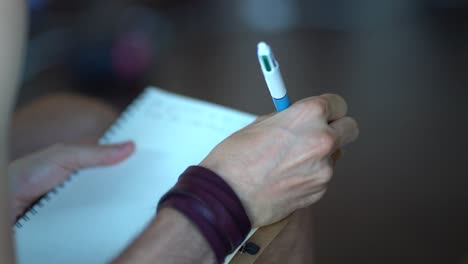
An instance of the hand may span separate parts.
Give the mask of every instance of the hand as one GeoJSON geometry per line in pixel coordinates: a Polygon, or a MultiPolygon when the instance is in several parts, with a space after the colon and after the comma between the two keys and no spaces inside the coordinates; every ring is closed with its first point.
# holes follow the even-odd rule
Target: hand
{"type": "Polygon", "coordinates": [[[262,117],[246,127],[232,135],[222,142],[199,164],[212,170],[222,177],[233,189],[239,197],[245,208],[253,226],[262,226],[273,223],[285,217],[297,209],[309,206],[321,198],[333,173],[333,156],[338,149],[355,140],[359,133],[357,124],[351,117],[345,117],[347,112],[347,106],[344,99],[336,95],[326,94],[321,96],[307,98],[298,102],[282,112],[262,117]]]}
{"type": "Polygon", "coordinates": [[[14,161],[8,166],[8,173],[12,183],[12,194],[11,205],[13,221],[17,219],[18,216],[22,215],[27,208],[40,197],[65,180],[72,173],[77,170],[92,167],[115,164],[127,158],[134,150],[134,144],[130,142],[120,144],[93,146],[77,146],[57,144],[44,150],[14,161]]]}

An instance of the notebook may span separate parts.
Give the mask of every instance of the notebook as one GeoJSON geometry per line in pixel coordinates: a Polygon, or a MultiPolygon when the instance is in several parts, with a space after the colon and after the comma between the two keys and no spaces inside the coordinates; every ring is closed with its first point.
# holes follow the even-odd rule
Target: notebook
{"type": "MultiPolygon", "coordinates": [[[[234,132],[253,121],[255,116],[214,104],[175,94],[156,88],[147,88],[123,113],[101,139],[99,143],[111,143],[132,139],[136,144],[136,152],[127,160],[115,166],[82,170],[75,173],[65,182],[47,194],[30,209],[14,226],[18,263],[23,264],[39,263],[58,264],[101,264],[110,262],[140,233],[155,215],[156,205],[161,196],[174,185],[179,175],[190,165],[198,164],[209,152],[217,144],[234,132]]],[[[232,256],[226,259],[227,263],[232,256]]]]}

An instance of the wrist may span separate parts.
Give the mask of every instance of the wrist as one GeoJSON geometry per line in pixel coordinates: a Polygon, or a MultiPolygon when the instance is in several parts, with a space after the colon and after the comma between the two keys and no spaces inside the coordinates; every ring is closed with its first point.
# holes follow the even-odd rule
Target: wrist
{"type": "Polygon", "coordinates": [[[201,234],[188,218],[176,210],[169,208],[162,208],[146,229],[132,244],[132,245],[112,262],[113,264],[134,263],[155,263],[155,260],[164,260],[165,263],[215,263],[216,259],[209,245],[201,234]]]}
{"type": "MultiPolygon", "coordinates": [[[[156,255],[173,254],[172,258],[179,257],[184,260],[191,260],[195,262],[201,259],[203,263],[215,263],[215,256],[210,247],[203,236],[192,222],[182,214],[176,210],[171,208],[163,208],[158,212],[156,229],[154,230],[155,236],[160,237],[160,243],[158,249],[162,251],[160,252],[155,251],[156,255]],[[197,247],[190,247],[178,248],[181,250],[167,250],[175,247],[173,244],[175,238],[188,242],[197,247]]],[[[181,244],[185,244],[182,241],[181,244]]]]}
{"type": "Polygon", "coordinates": [[[169,207],[175,209],[184,215],[195,225],[211,247],[216,257],[218,263],[222,263],[225,257],[238,247],[243,241],[251,228],[251,224],[242,204],[236,194],[226,182],[214,172],[206,168],[198,166],[191,166],[180,176],[176,185],[166,194],[161,199],[158,206],[158,210],[169,207]]]}
{"type": "Polygon", "coordinates": [[[239,179],[239,170],[226,165],[224,162],[219,162],[215,159],[210,159],[206,158],[198,165],[205,168],[206,168],[214,173],[223,179],[230,187],[234,192],[240,201],[252,225],[256,224],[255,223],[254,219],[254,214],[249,202],[256,199],[251,199],[252,195],[243,191],[249,189],[244,187],[240,186],[240,182],[235,182],[231,179],[239,179]]]}

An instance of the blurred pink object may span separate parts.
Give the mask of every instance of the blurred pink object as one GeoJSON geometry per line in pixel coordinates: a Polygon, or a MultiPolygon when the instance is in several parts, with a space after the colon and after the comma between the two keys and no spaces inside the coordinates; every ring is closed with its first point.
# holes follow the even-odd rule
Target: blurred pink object
{"type": "Polygon", "coordinates": [[[132,32],[123,35],[115,44],[112,50],[112,66],[115,72],[123,79],[135,79],[144,75],[151,65],[154,53],[151,41],[148,36],[140,32],[132,32]]]}

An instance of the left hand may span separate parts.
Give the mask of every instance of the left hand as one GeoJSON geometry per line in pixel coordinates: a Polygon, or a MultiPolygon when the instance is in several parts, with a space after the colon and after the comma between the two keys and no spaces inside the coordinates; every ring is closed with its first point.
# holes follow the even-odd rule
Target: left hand
{"type": "Polygon", "coordinates": [[[61,183],[75,171],[79,169],[116,164],[130,156],[135,149],[134,143],[130,142],[110,145],[70,145],[56,144],[42,151],[37,152],[11,162],[8,167],[8,175],[12,183],[10,206],[12,211],[11,215],[13,223],[20,216],[40,197],[61,183]]]}

